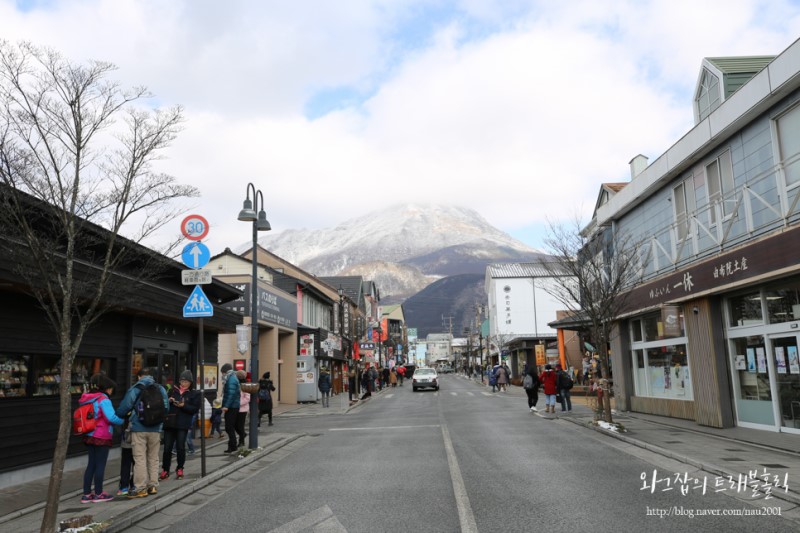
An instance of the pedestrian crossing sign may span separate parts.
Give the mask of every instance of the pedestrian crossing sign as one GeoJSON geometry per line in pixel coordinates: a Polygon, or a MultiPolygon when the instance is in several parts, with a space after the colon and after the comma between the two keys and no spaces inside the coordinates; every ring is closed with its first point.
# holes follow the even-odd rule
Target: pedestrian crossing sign
{"type": "Polygon", "coordinates": [[[213,317],[213,307],[210,301],[204,293],[200,285],[198,284],[192,292],[183,308],[183,318],[208,317],[213,317]]]}

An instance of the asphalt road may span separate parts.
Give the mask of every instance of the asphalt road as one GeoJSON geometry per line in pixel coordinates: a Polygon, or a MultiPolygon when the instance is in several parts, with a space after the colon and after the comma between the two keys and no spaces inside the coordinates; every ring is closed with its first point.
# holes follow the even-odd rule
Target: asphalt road
{"type": "Polygon", "coordinates": [[[777,516],[781,500],[752,500],[744,493],[736,497],[709,488],[704,496],[695,488],[682,496],[677,483],[672,491],[644,490],[642,476],[654,471],[684,473],[687,466],[638,449],[632,456],[616,441],[563,420],[554,420],[530,414],[524,399],[501,393],[493,394],[464,378],[443,376],[441,390],[413,392],[408,383],[376,397],[347,415],[280,419],[277,430],[313,434],[308,443],[211,500],[197,511],[183,516],[177,507],[170,532],[359,532],[424,531],[438,532],[579,531],[694,531],[798,531],[798,524],[777,516]],[[733,512],[749,514],[745,516],[724,515],[733,512]]]}

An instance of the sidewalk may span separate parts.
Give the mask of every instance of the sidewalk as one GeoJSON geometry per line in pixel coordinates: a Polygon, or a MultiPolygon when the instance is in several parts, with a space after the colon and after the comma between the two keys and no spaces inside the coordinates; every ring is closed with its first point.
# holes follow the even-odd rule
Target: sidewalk
{"type": "MultiPolygon", "coordinates": [[[[319,404],[278,405],[272,411],[277,425],[268,427],[264,416],[259,433],[259,449],[244,457],[222,453],[227,446],[227,438],[210,437],[205,439],[206,448],[205,461],[206,476],[201,478],[202,460],[199,433],[195,440],[196,454],[187,455],[184,480],[176,480],[173,473],[170,479],[160,482],[157,495],[129,500],[121,496],[109,502],[80,504],[85,460],[79,461],[80,468],[65,469],[62,481],[58,521],[90,514],[95,522],[112,522],[112,527],[103,531],[120,531],[154,512],[201,490],[225,476],[263,458],[300,438],[303,434],[280,433],[280,419],[290,417],[344,414],[370,401],[360,401],[350,405],[345,394],[331,398],[330,408],[323,409],[319,404]]],[[[16,533],[39,532],[43,517],[50,476],[0,488],[0,531],[12,531],[16,533]]],[[[117,453],[107,462],[104,490],[113,495],[117,492],[119,477],[119,458],[117,453]]]]}
{"type": "MultiPolygon", "coordinates": [[[[737,494],[739,498],[764,500],[768,488],[771,496],[764,505],[778,505],[777,499],[783,500],[783,511],[794,509],[800,514],[800,446],[800,435],[781,433],[738,427],[723,429],[700,426],[693,421],[631,412],[613,412],[613,421],[624,426],[625,432],[620,434],[594,425],[594,413],[587,405],[587,397],[573,395],[573,412],[563,413],[557,403],[555,415],[537,414],[543,418],[553,418],[559,421],[567,421],[619,440],[631,446],[659,454],[689,466],[679,470],[667,471],[659,467],[654,483],[652,471],[648,472],[648,478],[641,482],[650,490],[680,490],[676,477],[688,473],[690,493],[697,493],[706,481],[706,492],[719,490],[737,494]],[[693,478],[698,480],[698,489],[694,490],[693,478]],[[695,468],[704,471],[691,473],[695,468]],[[753,497],[755,485],[758,491],[753,497]],[[763,480],[769,475],[769,482],[763,480]]],[[[521,387],[512,386],[508,393],[496,393],[518,396],[524,404],[526,393],[521,387]]],[[[540,391],[538,407],[543,406],[543,396],[540,391]]],[[[471,381],[481,384],[480,378],[471,381]]]]}

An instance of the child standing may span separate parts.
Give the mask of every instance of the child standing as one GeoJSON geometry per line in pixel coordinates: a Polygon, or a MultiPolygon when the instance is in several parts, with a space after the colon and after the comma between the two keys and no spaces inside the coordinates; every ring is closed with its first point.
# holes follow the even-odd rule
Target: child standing
{"type": "Polygon", "coordinates": [[[103,481],[105,469],[112,441],[112,432],[110,424],[119,425],[123,424],[123,419],[116,416],[114,408],[109,398],[116,384],[103,373],[93,374],[89,381],[89,392],[83,393],[79,400],[79,405],[93,404],[96,421],[96,426],[94,430],[85,435],[83,439],[88,451],[88,463],[84,474],[82,503],[94,503],[110,501],[114,498],[103,490],[103,481]],[[94,481],[94,490],[91,489],[94,481]]]}
{"type": "Polygon", "coordinates": [[[213,404],[210,421],[211,421],[211,430],[209,436],[213,436],[215,431],[219,434],[219,438],[223,438],[223,434],[221,430],[222,411],[221,406],[221,399],[215,399],[213,404]]]}
{"type": "Polygon", "coordinates": [[[117,496],[127,496],[128,492],[133,488],[133,459],[131,433],[129,418],[126,418],[123,427],[123,432],[120,445],[121,455],[119,488],[117,492],[117,496]]]}

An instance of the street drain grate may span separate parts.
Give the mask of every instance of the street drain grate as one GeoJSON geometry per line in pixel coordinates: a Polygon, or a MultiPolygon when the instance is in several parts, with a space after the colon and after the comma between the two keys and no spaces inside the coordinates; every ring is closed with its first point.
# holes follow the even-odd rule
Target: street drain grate
{"type": "Polygon", "coordinates": [[[743,462],[744,460],[745,459],[737,458],[720,458],[724,461],[733,462],[743,462]]]}
{"type": "Polygon", "coordinates": [[[784,465],[778,464],[762,464],[762,466],[769,468],[776,468],[787,469],[788,467],[784,465]]]}

